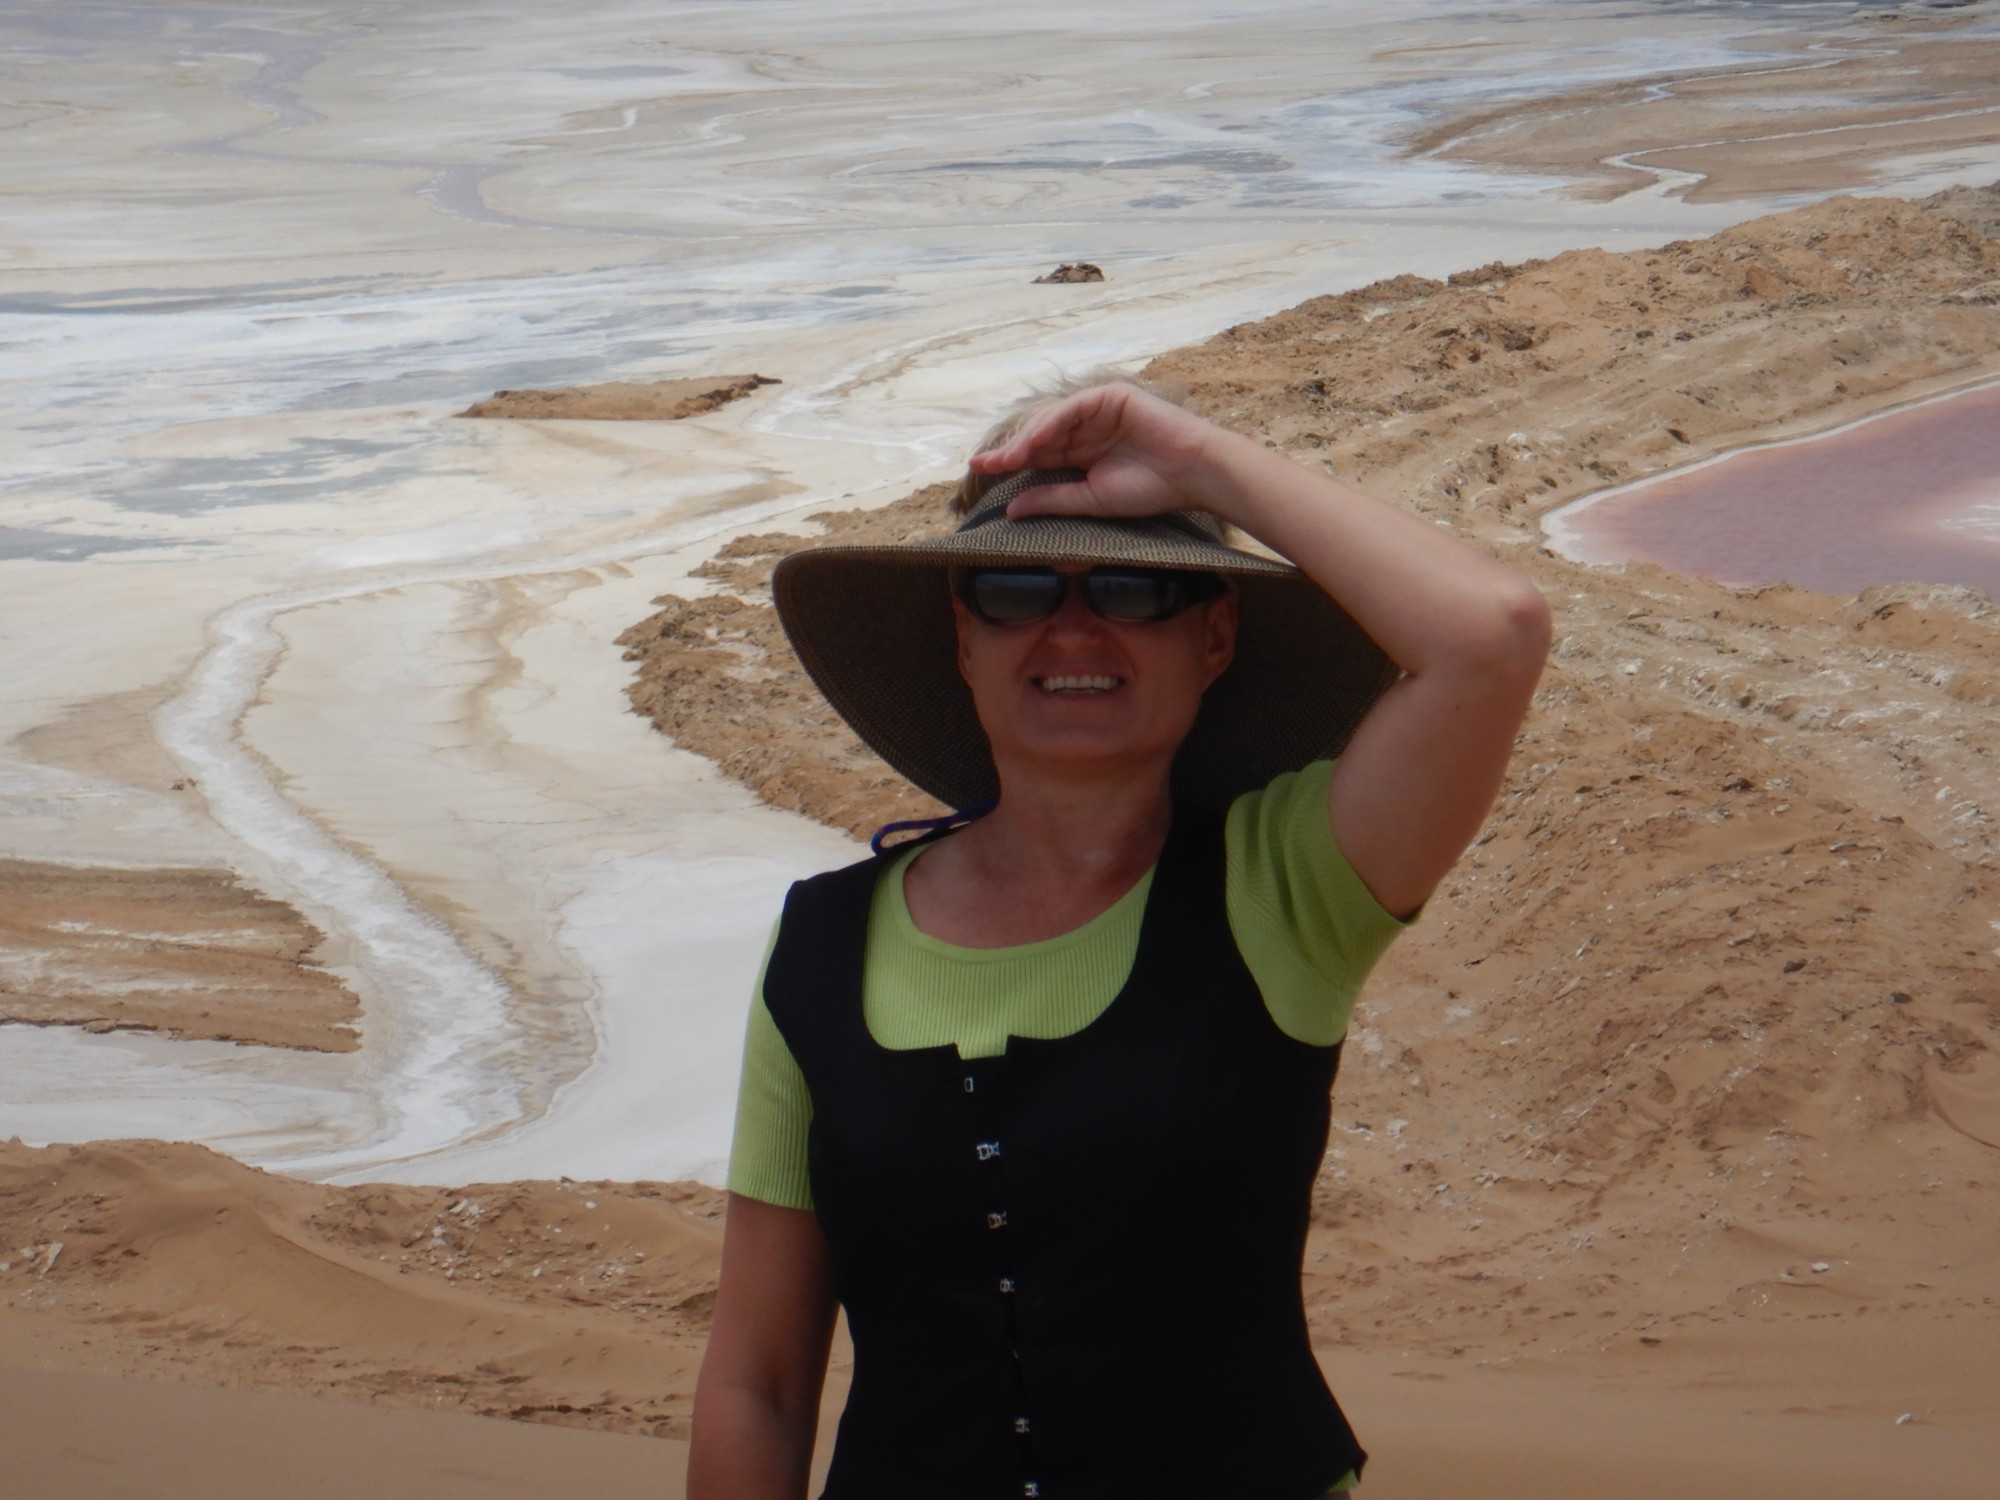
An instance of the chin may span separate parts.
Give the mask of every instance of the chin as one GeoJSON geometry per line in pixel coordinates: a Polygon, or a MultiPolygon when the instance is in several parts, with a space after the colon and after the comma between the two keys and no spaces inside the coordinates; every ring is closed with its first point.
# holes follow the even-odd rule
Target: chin
{"type": "Polygon", "coordinates": [[[1073,774],[1080,780],[1101,780],[1123,774],[1138,778],[1149,777],[1161,766],[1169,766],[1183,736],[1138,738],[1074,732],[1013,736],[995,747],[996,763],[1003,766],[1012,761],[1073,774]]]}

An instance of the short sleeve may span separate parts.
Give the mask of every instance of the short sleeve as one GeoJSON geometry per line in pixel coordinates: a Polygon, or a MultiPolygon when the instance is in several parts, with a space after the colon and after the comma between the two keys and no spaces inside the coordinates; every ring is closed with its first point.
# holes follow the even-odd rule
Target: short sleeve
{"type": "Polygon", "coordinates": [[[767,968],[776,937],[775,927],[767,946],[748,1021],[727,1184],[730,1191],[777,1206],[810,1210],[813,1206],[807,1159],[807,1136],[811,1121],[811,1098],[802,1073],[769,1012],[763,996],[763,968],[767,968]]]}
{"type": "Polygon", "coordinates": [[[1333,762],[1323,760],[1240,796],[1230,809],[1226,827],[1229,919],[1238,947],[1278,1027],[1296,1040],[1329,1046],[1343,1037],[1363,981],[1392,941],[1408,926],[1381,907],[1349,864],[1333,837],[1326,808],[1333,762]]]}

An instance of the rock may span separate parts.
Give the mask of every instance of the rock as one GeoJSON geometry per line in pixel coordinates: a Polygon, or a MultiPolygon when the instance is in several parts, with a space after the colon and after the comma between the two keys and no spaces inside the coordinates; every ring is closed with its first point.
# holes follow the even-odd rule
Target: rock
{"type": "Polygon", "coordinates": [[[1989,237],[2000,237],[2000,182],[1981,187],[1959,186],[1946,189],[1919,201],[1918,206],[1930,213],[1950,219],[1989,237]]]}
{"type": "Polygon", "coordinates": [[[1055,270],[1035,278],[1032,284],[1056,284],[1100,282],[1106,279],[1100,267],[1093,263],[1080,262],[1076,263],[1061,263],[1055,270]]]}

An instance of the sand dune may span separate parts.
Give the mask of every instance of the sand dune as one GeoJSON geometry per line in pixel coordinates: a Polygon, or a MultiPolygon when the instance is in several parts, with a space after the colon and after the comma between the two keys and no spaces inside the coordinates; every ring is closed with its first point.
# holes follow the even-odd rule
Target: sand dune
{"type": "Polygon", "coordinates": [[[88,1344],[91,1369],[175,1375],[207,1383],[305,1389],[359,1399],[660,1435],[683,1435],[720,1240],[720,1193],[693,1185],[528,1183],[445,1190],[400,1187],[328,1188],[258,1171],[197,1146],[128,1142],[39,1149],[0,1145],[0,1322],[9,1349],[54,1349],[59,1366],[88,1344]]]}

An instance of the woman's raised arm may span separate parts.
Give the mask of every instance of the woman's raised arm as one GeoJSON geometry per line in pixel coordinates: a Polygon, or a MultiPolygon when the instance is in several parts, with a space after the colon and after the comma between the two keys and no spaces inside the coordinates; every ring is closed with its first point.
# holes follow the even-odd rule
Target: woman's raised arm
{"type": "Polygon", "coordinates": [[[779,1207],[733,1193],[729,1196],[721,1274],[710,1337],[697,1382],[687,1490],[688,1500],[802,1500],[806,1494],[835,1308],[829,1257],[816,1216],[810,1211],[779,1207]]]}
{"type": "Polygon", "coordinates": [[[1359,876],[1386,910],[1407,917],[1423,903],[1479,830],[1496,796],[1516,732],[1529,706],[1550,642],[1550,615],[1545,601],[1525,578],[1426,520],[1407,514],[1131,386],[1108,384],[1068,396],[1028,421],[1017,435],[971,461],[977,472],[1000,473],[1026,467],[1084,469],[1086,481],[1027,490],[1010,508],[1010,514],[1063,513],[1132,517],[1173,509],[1204,509],[1246,531],[1295,563],[1343,606],[1406,674],[1373,708],[1342,754],[1330,784],[1329,815],[1336,840],[1359,876]]]}

